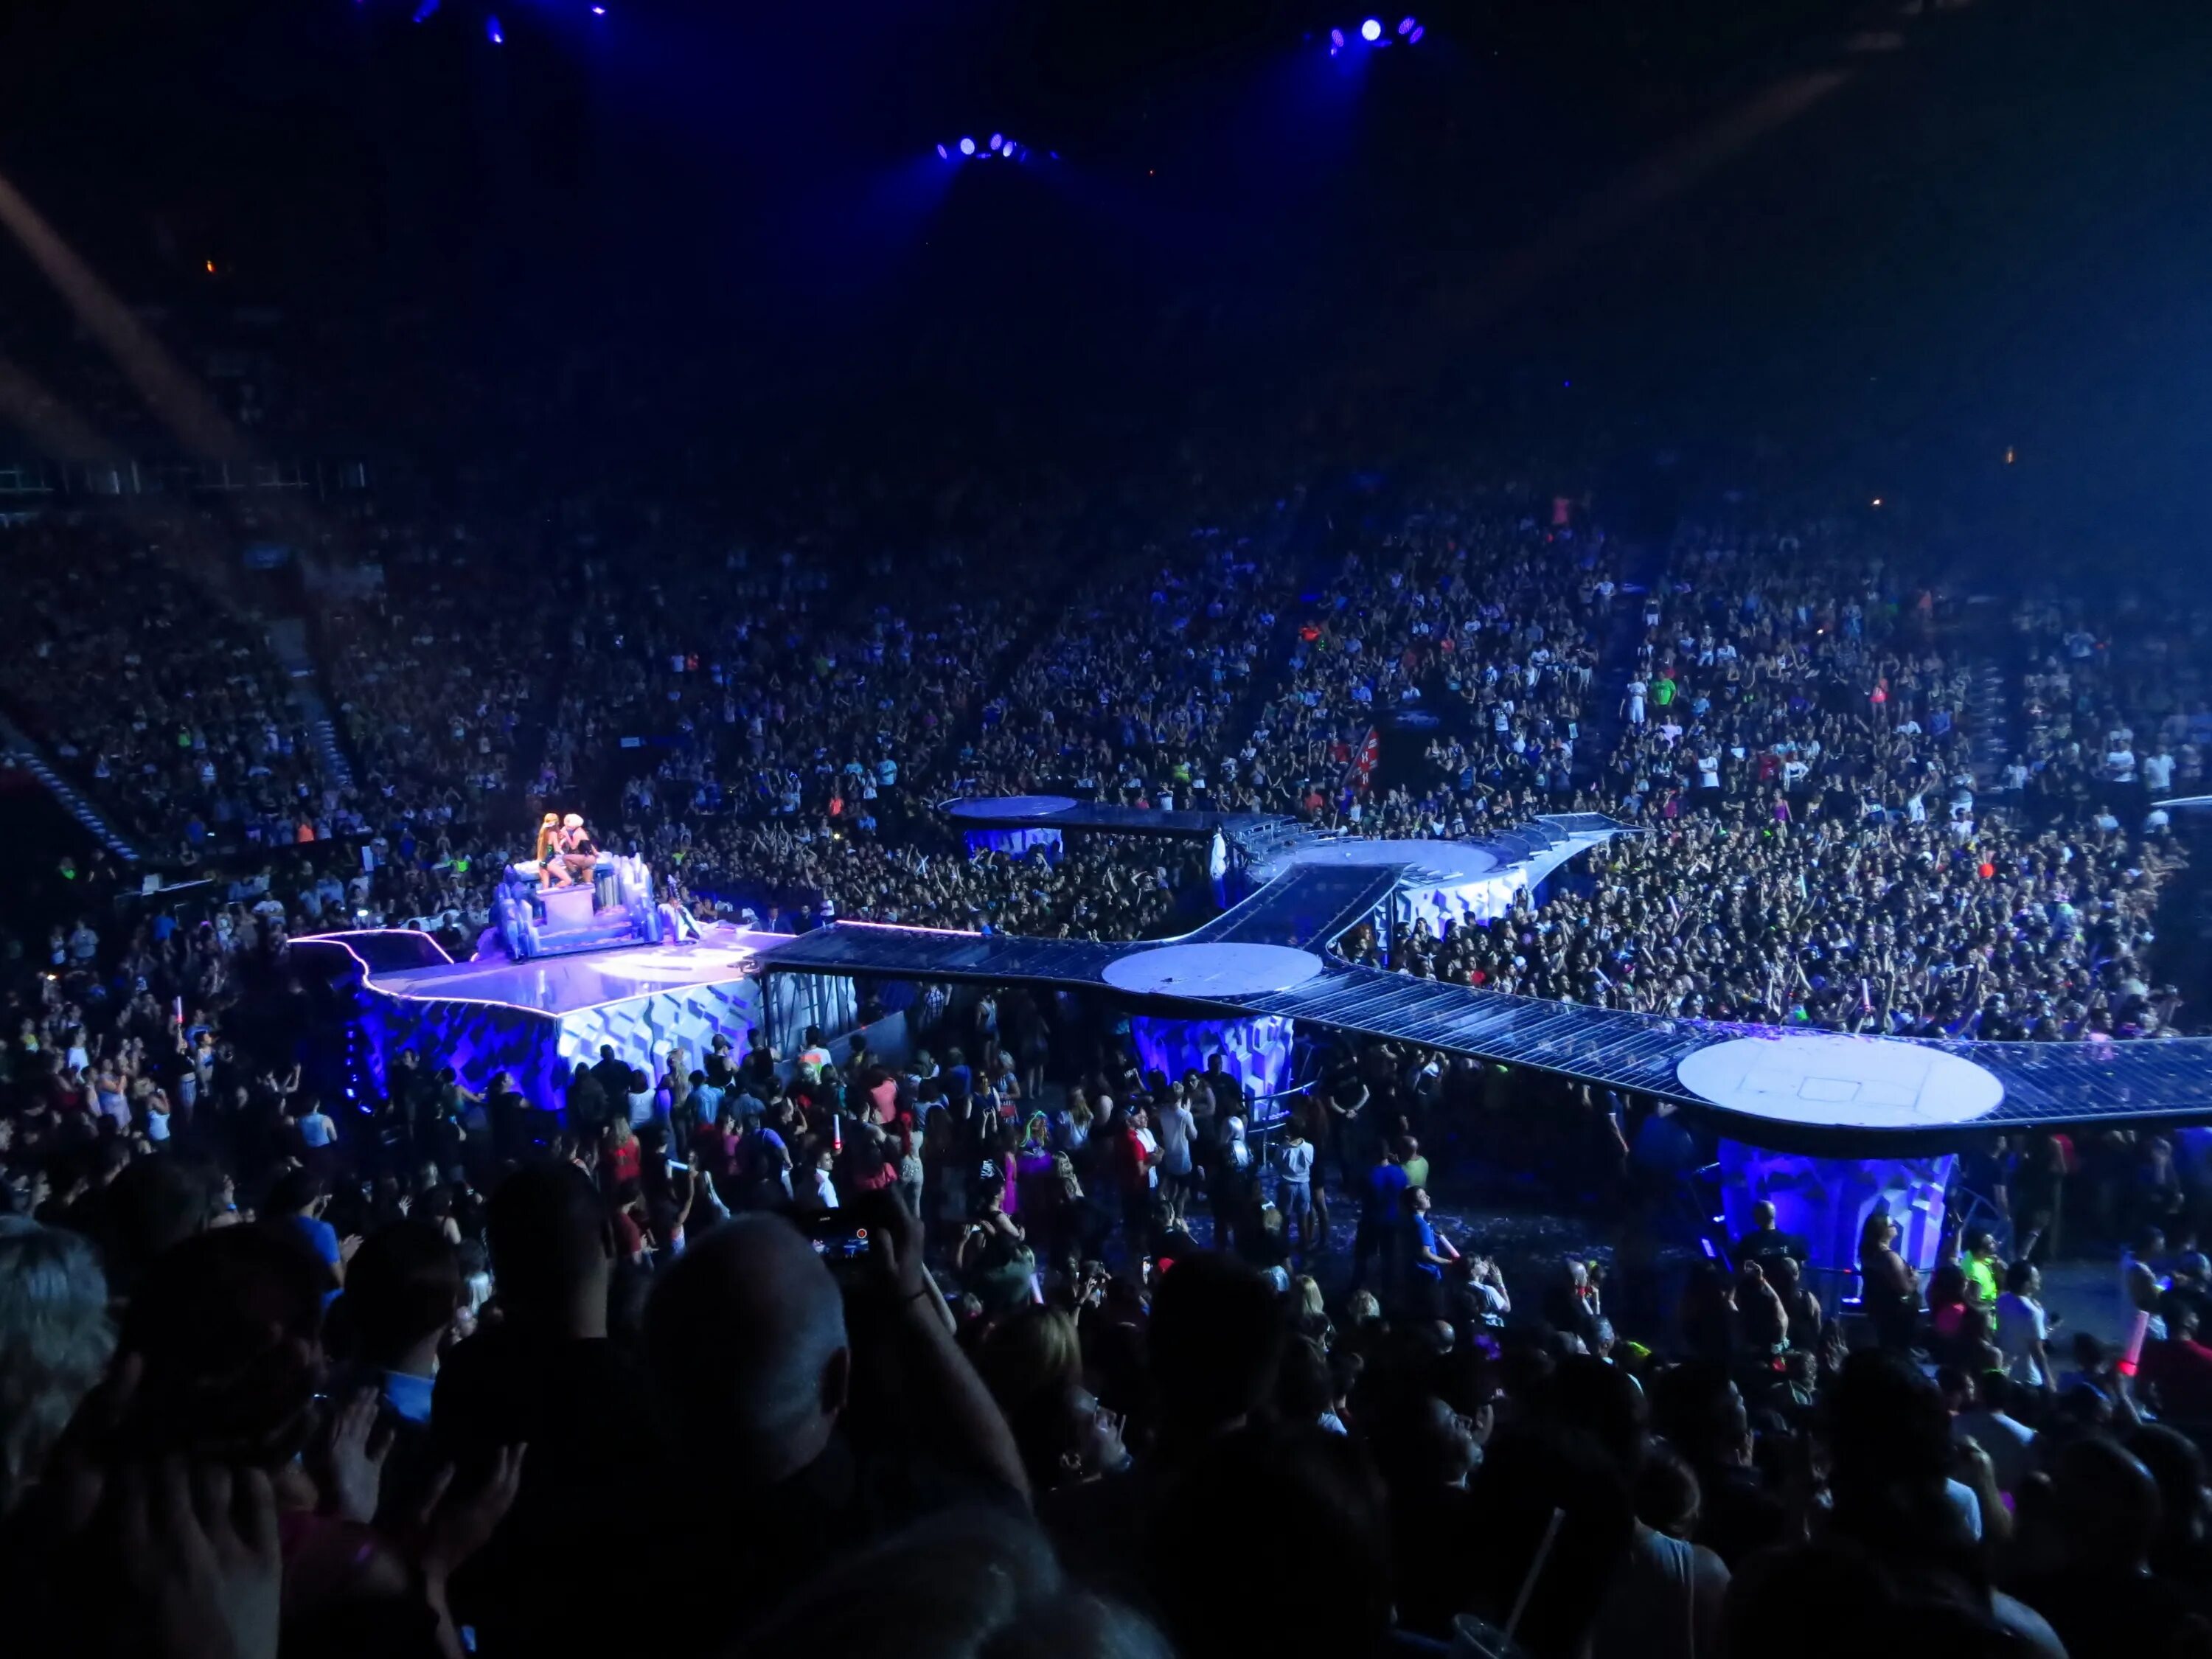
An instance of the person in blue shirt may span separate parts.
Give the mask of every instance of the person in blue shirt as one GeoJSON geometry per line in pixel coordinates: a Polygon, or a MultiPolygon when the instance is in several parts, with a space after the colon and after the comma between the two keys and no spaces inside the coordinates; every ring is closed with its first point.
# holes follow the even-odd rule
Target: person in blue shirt
{"type": "Polygon", "coordinates": [[[1695,1166],[1697,1160],[1696,1143],[1688,1131],[1675,1117],[1677,1109],[1672,1102],[1660,1101],[1639,1127],[1632,1149],[1632,1159],[1640,1174],[1654,1182],[1665,1183],[1684,1174],[1695,1166]]]}
{"type": "Polygon", "coordinates": [[[341,1240],[323,1216],[331,1199],[325,1180],[303,1167],[283,1175],[270,1191],[267,1206],[269,1213],[279,1224],[296,1229],[329,1272],[329,1279],[323,1296],[325,1306],[336,1299],[343,1285],[346,1265],[362,1241],[357,1234],[341,1240]]]}
{"type": "Polygon", "coordinates": [[[1385,1285],[1395,1284],[1398,1240],[1403,1217],[1403,1202],[1409,1183],[1395,1146],[1386,1142],[1379,1149],[1379,1161],[1367,1171],[1362,1191],[1362,1211],[1355,1236],[1352,1284],[1356,1287],[1363,1282],[1368,1260],[1380,1253],[1385,1285]]]}
{"type": "Polygon", "coordinates": [[[689,1103],[696,1121],[703,1124],[713,1124],[719,1121],[726,1091],[709,1081],[707,1073],[702,1068],[690,1072],[689,1078],[690,1086],[689,1103]]]}
{"type": "Polygon", "coordinates": [[[1446,1268],[1460,1259],[1460,1251],[1440,1234],[1429,1216],[1433,1204],[1425,1188],[1412,1187],[1405,1194],[1409,1216],[1413,1273],[1418,1282],[1441,1286],[1446,1268]]]}
{"type": "Polygon", "coordinates": [[[439,1352],[464,1296],[459,1253],[432,1222],[411,1218],[387,1226],[369,1238],[348,1266],[345,1304],[355,1334],[355,1363],[332,1393],[343,1398],[355,1388],[373,1390],[383,1411],[427,1432],[439,1352]]]}

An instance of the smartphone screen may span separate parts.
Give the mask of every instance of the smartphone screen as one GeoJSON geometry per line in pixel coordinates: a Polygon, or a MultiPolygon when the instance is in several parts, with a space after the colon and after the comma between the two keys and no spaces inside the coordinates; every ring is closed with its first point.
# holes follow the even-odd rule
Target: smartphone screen
{"type": "Polygon", "coordinates": [[[816,1254],[823,1258],[836,1273],[842,1275],[853,1271],[871,1255],[872,1247],[868,1227],[854,1220],[844,1210],[830,1210],[814,1212],[806,1218],[806,1231],[816,1254]]]}

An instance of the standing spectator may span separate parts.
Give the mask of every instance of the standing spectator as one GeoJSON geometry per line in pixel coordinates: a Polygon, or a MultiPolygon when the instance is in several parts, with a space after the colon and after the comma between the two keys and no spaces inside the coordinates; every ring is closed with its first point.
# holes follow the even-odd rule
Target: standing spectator
{"type": "Polygon", "coordinates": [[[315,1259],[322,1262],[327,1276],[323,1295],[325,1304],[335,1300],[343,1285],[348,1263],[362,1242],[361,1234],[349,1234],[342,1241],[332,1226],[323,1218],[331,1200],[325,1179],[302,1167],[282,1176],[268,1195],[269,1213],[306,1241],[315,1259]]]}
{"type": "Polygon", "coordinates": [[[1315,1163],[1315,1148],[1305,1139],[1295,1112],[1285,1126],[1284,1137],[1274,1151],[1273,1159],[1277,1171],[1276,1205],[1284,1219],[1285,1243],[1310,1255],[1316,1250],[1311,1177],[1315,1163]]]}
{"type": "Polygon", "coordinates": [[[2005,1272],[2005,1291],[1998,1298],[1996,1310],[1996,1338],[2011,1381],[2026,1388],[2056,1393],[2056,1373],[2046,1347],[2050,1323],[2039,1298],[2040,1281],[2039,1270],[2030,1262],[2015,1262],[2005,1272]]]}

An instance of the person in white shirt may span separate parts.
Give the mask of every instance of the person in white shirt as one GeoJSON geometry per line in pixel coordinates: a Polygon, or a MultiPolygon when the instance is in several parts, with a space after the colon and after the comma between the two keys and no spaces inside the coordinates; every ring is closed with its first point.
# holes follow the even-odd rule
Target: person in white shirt
{"type": "Polygon", "coordinates": [[[2002,1372],[1990,1371],[1978,1379],[1948,1367],[1938,1376],[1952,1409],[1954,1438],[1972,1440],[1989,1455],[1999,1492],[2014,1494],[2036,1465],[2031,1449],[2036,1431],[2009,1415],[2006,1407],[2012,1402],[2011,1384],[2002,1372]]]}
{"type": "Polygon", "coordinates": [[[2142,780],[2147,788],[2154,794],[2162,793],[2171,787],[2176,763],[2162,744],[2157,751],[2145,757],[2142,763],[2142,780]]]}
{"type": "Polygon", "coordinates": [[[1311,1251],[1316,1246],[1314,1207],[1310,1183],[1315,1161],[1315,1146],[1304,1138],[1295,1115],[1285,1127],[1285,1139],[1275,1147],[1273,1159],[1278,1174],[1275,1202],[1284,1219],[1284,1243],[1287,1247],[1311,1251]]]}
{"type": "Polygon", "coordinates": [[[2045,1348],[2051,1323],[2039,1301],[2039,1273],[2031,1263],[2015,1262],[2007,1270],[2005,1291],[1997,1299],[1996,1322],[1996,1344],[2005,1358],[2007,1376],[2014,1382],[2056,1393],[2055,1370],[2045,1348]]]}
{"type": "Polygon", "coordinates": [[[1167,1212],[1167,1224],[1172,1226],[1182,1218],[1193,1169],[1192,1151],[1196,1132],[1194,1118],[1186,1102],[1181,1085],[1174,1085],[1167,1100],[1153,1117],[1153,1132],[1162,1154],[1155,1173],[1162,1202],[1167,1212]]]}
{"type": "Polygon", "coordinates": [[[1159,1152],[1160,1142],[1149,1125],[1149,1115],[1142,1108],[1133,1108],[1128,1115],[1133,1133],[1146,1160],[1146,1187],[1156,1190],[1160,1184],[1159,1152]]]}

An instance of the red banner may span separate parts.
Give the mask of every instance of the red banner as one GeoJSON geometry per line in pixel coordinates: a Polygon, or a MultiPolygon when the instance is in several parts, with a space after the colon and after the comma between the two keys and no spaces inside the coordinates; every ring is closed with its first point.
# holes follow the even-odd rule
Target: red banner
{"type": "Polygon", "coordinates": [[[1361,795],[1367,792],[1373,772],[1379,758],[1380,738],[1378,728],[1370,727],[1352,760],[1346,778],[1346,787],[1361,795]]]}

